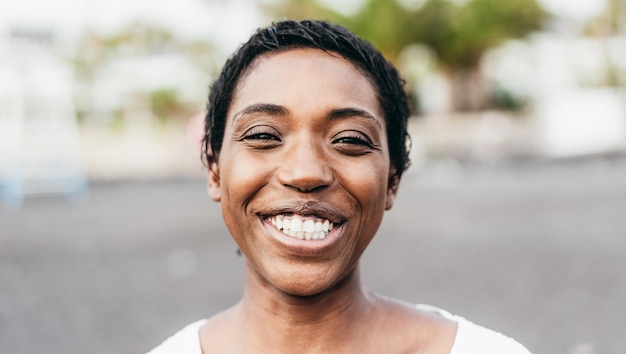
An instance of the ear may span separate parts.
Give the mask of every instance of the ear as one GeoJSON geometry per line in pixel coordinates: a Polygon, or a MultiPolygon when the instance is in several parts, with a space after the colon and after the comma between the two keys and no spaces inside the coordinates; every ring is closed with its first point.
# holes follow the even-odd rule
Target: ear
{"type": "Polygon", "coordinates": [[[216,202],[221,202],[221,186],[218,166],[213,156],[210,157],[208,164],[207,172],[208,176],[207,175],[208,181],[208,193],[211,198],[216,202]]]}
{"type": "Polygon", "coordinates": [[[394,171],[391,171],[390,173],[388,185],[386,198],[385,205],[385,210],[389,210],[393,207],[397,193],[400,181],[398,177],[396,176],[394,171]]]}

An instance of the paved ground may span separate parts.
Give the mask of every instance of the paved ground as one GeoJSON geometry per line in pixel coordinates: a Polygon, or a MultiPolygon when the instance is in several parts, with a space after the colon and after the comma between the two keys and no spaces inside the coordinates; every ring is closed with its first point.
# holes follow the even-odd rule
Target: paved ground
{"type": "MultiPolygon", "coordinates": [[[[526,162],[493,166],[481,165],[463,166],[449,161],[415,168],[403,181],[400,200],[386,218],[377,238],[365,255],[363,267],[366,281],[373,289],[411,301],[436,305],[507,333],[525,343],[536,354],[625,354],[626,302],[626,157],[614,157],[558,162],[526,162]]],[[[0,353],[143,353],[184,325],[236,302],[241,291],[242,263],[221,222],[218,206],[207,198],[203,180],[149,182],[93,183],[87,200],[72,203],[60,197],[28,199],[19,214],[0,209],[0,353]]]]}

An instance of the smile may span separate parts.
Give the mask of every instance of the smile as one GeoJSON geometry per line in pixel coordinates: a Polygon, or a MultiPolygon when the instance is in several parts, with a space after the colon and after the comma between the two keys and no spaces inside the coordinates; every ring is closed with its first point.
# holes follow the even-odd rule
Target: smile
{"type": "Polygon", "coordinates": [[[315,240],[324,239],[333,228],[334,224],[327,219],[312,217],[308,217],[297,215],[276,215],[268,218],[272,225],[274,226],[284,234],[302,240],[315,240]]]}

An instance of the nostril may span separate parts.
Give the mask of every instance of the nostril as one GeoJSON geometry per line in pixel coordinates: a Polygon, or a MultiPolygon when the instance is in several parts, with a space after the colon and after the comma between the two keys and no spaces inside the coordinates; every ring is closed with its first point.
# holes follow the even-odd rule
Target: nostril
{"type": "Polygon", "coordinates": [[[289,186],[303,193],[312,193],[320,191],[328,187],[328,185],[319,185],[311,188],[307,187],[289,186]]]}
{"type": "Polygon", "coordinates": [[[325,169],[318,169],[314,171],[310,170],[307,171],[290,169],[286,168],[280,174],[279,178],[282,184],[287,187],[292,188],[302,193],[310,193],[317,192],[326,188],[331,185],[333,178],[331,173],[325,169]]]}

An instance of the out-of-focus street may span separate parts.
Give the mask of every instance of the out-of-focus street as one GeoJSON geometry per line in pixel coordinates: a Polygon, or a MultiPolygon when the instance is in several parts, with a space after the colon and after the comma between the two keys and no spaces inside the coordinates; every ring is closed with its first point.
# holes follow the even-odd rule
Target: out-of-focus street
{"type": "MultiPolygon", "coordinates": [[[[413,167],[403,180],[399,198],[364,257],[362,269],[366,284],[373,289],[408,301],[433,304],[519,339],[535,354],[625,353],[623,331],[626,326],[626,217],[626,157],[614,156],[573,160],[464,165],[448,161],[413,167]]],[[[60,197],[27,198],[20,213],[0,209],[0,353],[144,353],[186,324],[219,311],[237,301],[242,290],[243,262],[222,223],[219,207],[208,198],[204,181],[184,179],[146,182],[96,182],[91,184],[88,198],[70,201],[60,197]]]]}

